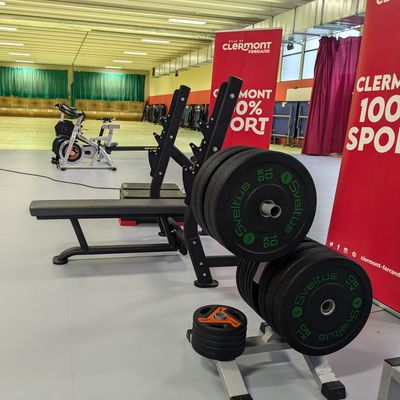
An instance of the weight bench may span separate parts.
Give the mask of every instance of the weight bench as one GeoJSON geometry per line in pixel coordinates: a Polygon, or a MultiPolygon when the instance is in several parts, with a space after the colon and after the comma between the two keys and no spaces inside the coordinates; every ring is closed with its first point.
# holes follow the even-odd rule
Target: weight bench
{"type": "Polygon", "coordinates": [[[57,265],[67,264],[70,257],[80,255],[120,254],[179,251],[183,255],[187,254],[185,243],[184,234],[180,227],[170,223],[173,218],[183,215],[187,208],[184,199],[133,199],[129,200],[66,200],[44,201],[33,201],[30,206],[30,214],[40,220],[54,220],[67,219],[71,222],[80,246],[67,249],[53,259],[53,263],[57,265]],[[80,219],[105,219],[134,218],[139,217],[157,217],[165,232],[168,243],[160,243],[125,245],[89,246],[79,222],[80,219]]]}

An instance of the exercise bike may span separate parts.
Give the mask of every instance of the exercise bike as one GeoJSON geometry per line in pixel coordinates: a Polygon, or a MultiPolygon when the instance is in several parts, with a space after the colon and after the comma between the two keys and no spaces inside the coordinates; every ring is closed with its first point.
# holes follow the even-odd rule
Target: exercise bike
{"type": "Polygon", "coordinates": [[[69,106],[65,104],[57,104],[56,107],[61,111],[61,117],[55,128],[56,130],[56,137],[53,142],[52,149],[55,155],[52,159],[52,163],[56,165],[60,170],[64,171],[68,169],[110,169],[116,172],[116,168],[110,156],[112,149],[118,146],[116,143],[112,143],[113,134],[115,129],[120,129],[120,125],[112,124],[115,118],[104,118],[100,119],[103,123],[98,137],[92,138],[87,138],[82,131],[82,124],[86,117],[85,113],[69,106]],[[81,165],[80,162],[86,158],[91,160],[89,165],[81,165]],[[75,119],[75,125],[70,121],[75,119]],[[108,135],[104,134],[108,129],[108,135]]]}

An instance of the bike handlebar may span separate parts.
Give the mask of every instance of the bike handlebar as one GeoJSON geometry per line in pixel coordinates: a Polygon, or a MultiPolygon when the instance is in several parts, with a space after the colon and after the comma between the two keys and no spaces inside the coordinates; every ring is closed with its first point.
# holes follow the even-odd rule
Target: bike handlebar
{"type": "Polygon", "coordinates": [[[72,119],[77,119],[83,116],[83,120],[87,119],[86,118],[86,114],[82,111],[78,111],[77,109],[70,106],[66,104],[56,104],[55,106],[64,114],[68,117],[72,119]]]}

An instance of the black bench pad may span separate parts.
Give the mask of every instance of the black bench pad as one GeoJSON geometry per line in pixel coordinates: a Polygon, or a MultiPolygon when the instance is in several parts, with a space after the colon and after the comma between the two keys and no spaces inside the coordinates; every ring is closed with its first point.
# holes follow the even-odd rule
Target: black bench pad
{"type": "Polygon", "coordinates": [[[185,212],[187,207],[184,202],[184,199],[129,199],[125,200],[59,200],[33,201],[30,206],[30,214],[38,219],[69,219],[73,218],[80,219],[126,218],[145,216],[158,217],[169,217],[182,216],[185,212]]]}

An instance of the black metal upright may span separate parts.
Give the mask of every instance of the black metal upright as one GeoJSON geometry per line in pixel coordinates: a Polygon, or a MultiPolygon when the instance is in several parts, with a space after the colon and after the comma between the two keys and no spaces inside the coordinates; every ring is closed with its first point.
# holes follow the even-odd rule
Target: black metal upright
{"type": "Polygon", "coordinates": [[[194,284],[199,287],[215,287],[219,283],[213,279],[210,269],[215,267],[238,266],[238,258],[234,256],[206,256],[198,230],[198,224],[195,219],[194,214],[190,205],[192,188],[196,175],[207,159],[221,149],[233,115],[240,93],[243,81],[235,77],[230,77],[228,81],[221,86],[214,108],[212,115],[208,123],[199,125],[204,137],[199,148],[192,144],[195,160],[183,167],[183,176],[186,193],[186,204],[189,206],[185,215],[184,231],[186,246],[189,252],[197,279],[194,284]]]}
{"type": "Polygon", "coordinates": [[[179,91],[175,92],[171,107],[171,110],[165,121],[162,122],[165,127],[161,136],[157,138],[160,144],[156,152],[152,153],[153,155],[150,156],[152,169],[151,174],[153,178],[150,189],[150,197],[154,199],[160,198],[162,185],[175,143],[184,111],[190,94],[190,88],[186,86],[181,86],[179,91]]]}

